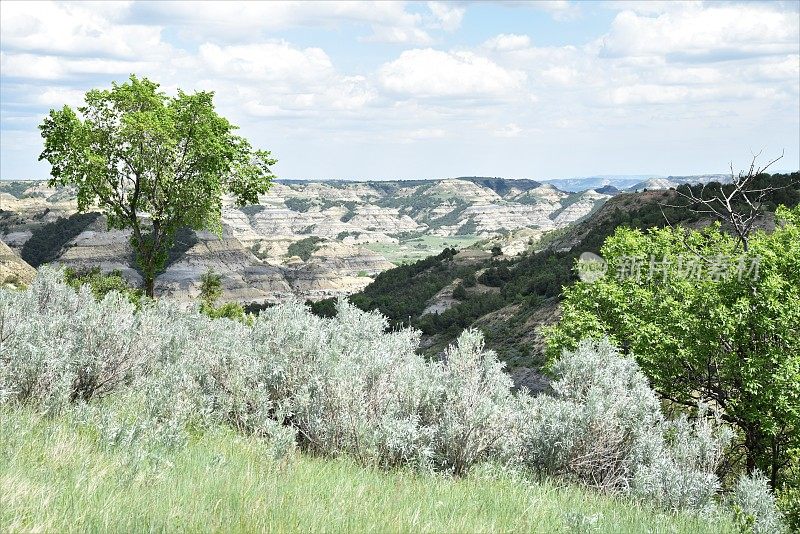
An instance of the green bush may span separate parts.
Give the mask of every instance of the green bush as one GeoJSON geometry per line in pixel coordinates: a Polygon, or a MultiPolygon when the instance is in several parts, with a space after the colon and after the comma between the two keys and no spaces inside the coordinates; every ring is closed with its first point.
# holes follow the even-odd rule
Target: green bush
{"type": "Polygon", "coordinates": [[[132,288],[118,269],[104,275],[98,266],[90,269],[76,269],[67,267],[64,271],[65,282],[78,291],[83,285],[87,286],[96,300],[100,301],[108,294],[112,292],[117,292],[123,295],[133,304],[138,307],[143,296],[143,292],[140,289],[132,288]]]}
{"type": "Polygon", "coordinates": [[[210,268],[201,278],[200,301],[201,299],[200,312],[214,319],[224,318],[246,322],[249,320],[242,305],[236,302],[229,302],[217,307],[216,303],[222,293],[221,275],[217,274],[210,268]]]}
{"type": "Polygon", "coordinates": [[[497,267],[491,267],[484,272],[478,279],[482,284],[493,287],[502,287],[504,284],[512,279],[512,273],[507,266],[501,265],[497,267]]]}
{"type": "Polygon", "coordinates": [[[462,224],[456,232],[456,235],[472,235],[476,234],[477,230],[477,224],[474,218],[470,218],[463,224],[462,224]]]}
{"type": "Polygon", "coordinates": [[[463,283],[458,283],[454,289],[452,294],[454,299],[461,300],[465,300],[467,297],[467,293],[463,283]]]}
{"type": "Polygon", "coordinates": [[[347,237],[352,236],[357,238],[360,234],[359,232],[353,231],[342,231],[337,234],[336,238],[339,242],[343,240],[347,237]]]}
{"type": "Polygon", "coordinates": [[[320,247],[316,244],[324,240],[321,238],[316,236],[312,236],[290,244],[287,251],[288,256],[299,256],[304,262],[309,260],[312,254],[320,247]]]}
{"type": "Polygon", "coordinates": [[[290,210],[298,212],[307,212],[310,208],[314,206],[314,201],[310,199],[300,198],[284,198],[284,203],[290,210]]]}
{"type": "Polygon", "coordinates": [[[243,306],[236,302],[229,302],[220,306],[214,307],[210,307],[205,305],[201,305],[201,312],[213,319],[219,319],[223,318],[247,323],[249,319],[244,310],[243,306]]]}
{"type": "Polygon", "coordinates": [[[777,210],[778,227],[771,233],[760,231],[750,236],[748,251],[742,251],[735,238],[714,225],[699,231],[676,228],[653,229],[645,232],[620,228],[605,243],[601,252],[609,267],[604,276],[592,282],[583,281],[565,289],[561,321],[548,332],[549,354],[556,359],[562,349],[574,347],[583,338],[608,336],[638,356],[640,365],[661,395],[675,404],[691,407],[698,399],[724,407],[726,420],[736,427],[738,445],[745,453],[745,466],[749,473],[757,468],[769,475],[773,488],[780,488],[793,451],[800,447],[800,413],[796,408],[800,394],[800,309],[800,208],[777,210]],[[619,276],[633,258],[657,258],[658,266],[635,275],[619,276]],[[758,274],[745,272],[753,265],[758,265],[758,274]],[[688,274],[684,271],[691,261],[696,267],[688,274]]]}

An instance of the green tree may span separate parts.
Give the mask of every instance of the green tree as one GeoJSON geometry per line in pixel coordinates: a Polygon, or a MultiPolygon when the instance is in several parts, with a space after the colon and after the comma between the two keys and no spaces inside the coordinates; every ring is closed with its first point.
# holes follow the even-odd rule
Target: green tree
{"type": "Polygon", "coordinates": [[[98,266],[87,270],[77,270],[68,266],[64,272],[65,282],[77,290],[82,286],[87,285],[95,298],[99,301],[103,299],[108,293],[115,291],[123,295],[133,304],[139,307],[141,300],[142,294],[141,290],[131,288],[119,270],[115,270],[107,274],[103,274],[98,266]]]}
{"type": "Polygon", "coordinates": [[[218,300],[222,295],[222,276],[216,273],[213,269],[209,268],[201,277],[200,298],[200,311],[206,315],[214,319],[225,318],[239,321],[249,324],[250,319],[245,313],[243,306],[237,302],[231,302],[225,303],[220,306],[216,305],[218,300]]]}
{"type": "Polygon", "coordinates": [[[607,336],[619,346],[634,354],[660,395],[678,404],[693,408],[700,399],[720,408],[724,419],[738,428],[746,454],[745,461],[749,473],[758,468],[769,475],[774,488],[780,489],[797,460],[800,443],[800,259],[800,207],[778,209],[776,217],[783,220],[772,233],[760,231],[749,234],[747,251],[741,247],[741,238],[722,231],[718,224],[699,232],[676,228],[653,229],[647,232],[620,228],[605,243],[601,251],[609,269],[600,280],[579,282],[564,289],[562,320],[548,332],[548,355],[556,358],[562,349],[574,347],[580,338],[607,336]],[[635,257],[645,261],[645,270],[632,269],[635,257]]]}
{"type": "Polygon", "coordinates": [[[309,261],[311,256],[319,247],[318,243],[324,240],[321,238],[316,236],[312,236],[290,244],[287,249],[287,256],[298,256],[305,262],[309,261]]]}
{"type": "Polygon", "coordinates": [[[458,283],[454,289],[452,294],[455,299],[462,301],[467,299],[468,297],[465,287],[463,283],[458,283]]]}
{"type": "Polygon", "coordinates": [[[45,148],[38,159],[48,161],[52,167],[50,185],[76,185],[79,211],[88,211],[96,206],[107,216],[109,228],[132,230],[131,243],[144,276],[146,295],[153,297],[155,277],[163,268],[177,230],[184,227],[221,233],[222,194],[231,192],[240,206],[257,202],[258,195],[266,192],[273,178],[270,167],[276,163],[268,151],[254,150],[246,139],[234,134],[237,127],[215,112],[212,92],[185,93],[179,89],[177,96],[171,97],[158,90],[159,84],[132,74],[126,84],[113,83],[110,90],[91,90],[85,94],[85,104],[75,111],[68,106],[51,111],[40,126],[45,148]]]}
{"type": "Polygon", "coordinates": [[[217,301],[222,293],[221,275],[215,273],[213,269],[209,268],[201,277],[200,298],[201,302],[205,305],[211,307],[215,306],[217,301]]]}

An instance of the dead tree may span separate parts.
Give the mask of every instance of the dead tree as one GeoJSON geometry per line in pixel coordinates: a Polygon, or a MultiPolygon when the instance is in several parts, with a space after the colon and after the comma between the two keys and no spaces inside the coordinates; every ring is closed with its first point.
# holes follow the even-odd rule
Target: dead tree
{"type": "Polygon", "coordinates": [[[690,187],[676,189],[677,194],[689,203],[685,206],[668,206],[678,208],[686,208],[695,213],[709,215],[729,225],[737,236],[737,247],[740,243],[745,252],[749,248],[749,237],[754,228],[754,224],[763,212],[763,206],[773,192],[793,186],[795,182],[789,183],[779,186],[769,186],[758,189],[755,185],[756,179],[775,163],[783,158],[785,152],[762,167],[756,165],[761,152],[753,156],[749,169],[735,174],[731,162],[731,184],[718,184],[714,187],[703,183],[698,194],[690,187]]]}

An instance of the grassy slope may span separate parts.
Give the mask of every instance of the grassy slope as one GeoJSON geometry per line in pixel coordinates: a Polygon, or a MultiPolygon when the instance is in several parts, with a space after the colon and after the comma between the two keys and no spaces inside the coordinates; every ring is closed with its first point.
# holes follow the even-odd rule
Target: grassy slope
{"type": "Polygon", "coordinates": [[[399,244],[385,243],[371,243],[363,246],[368,249],[381,254],[389,261],[398,265],[415,261],[438,254],[445,248],[455,248],[459,249],[468,247],[482,239],[474,235],[464,236],[452,236],[446,237],[425,235],[406,240],[401,240],[399,244]]]}
{"type": "Polygon", "coordinates": [[[473,477],[459,480],[416,474],[407,471],[383,472],[362,468],[345,459],[330,460],[297,455],[278,461],[269,458],[259,441],[221,430],[203,436],[180,451],[158,455],[156,461],[120,448],[104,448],[89,428],[78,430],[67,417],[49,421],[26,410],[0,408],[0,496],[0,531],[223,531],[227,532],[258,531],[464,531],[723,532],[731,530],[729,523],[666,514],[583,490],[473,477]]]}

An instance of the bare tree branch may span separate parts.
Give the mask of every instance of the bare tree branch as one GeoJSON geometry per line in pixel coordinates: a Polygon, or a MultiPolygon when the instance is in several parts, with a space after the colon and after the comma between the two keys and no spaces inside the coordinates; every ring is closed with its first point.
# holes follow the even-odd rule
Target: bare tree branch
{"type": "MultiPolygon", "coordinates": [[[[711,215],[715,218],[731,226],[737,238],[737,245],[741,245],[746,252],[749,247],[749,238],[755,223],[762,214],[764,202],[771,193],[793,186],[794,182],[778,186],[770,186],[762,188],[755,188],[754,183],[758,177],[763,174],[775,163],[784,157],[785,150],[777,157],[769,161],[763,166],[758,166],[758,159],[761,155],[761,150],[753,156],[747,171],[740,171],[737,176],[731,162],[730,169],[731,182],[729,192],[725,193],[726,187],[719,183],[718,192],[706,193],[711,190],[703,183],[698,194],[689,186],[684,192],[677,188],[675,192],[689,203],[685,206],[664,204],[663,206],[688,209],[694,213],[711,215]]],[[[662,208],[662,215],[667,218],[662,208]]]]}

